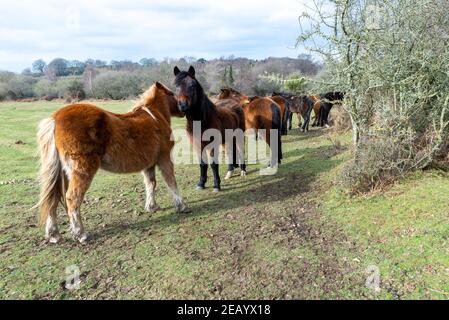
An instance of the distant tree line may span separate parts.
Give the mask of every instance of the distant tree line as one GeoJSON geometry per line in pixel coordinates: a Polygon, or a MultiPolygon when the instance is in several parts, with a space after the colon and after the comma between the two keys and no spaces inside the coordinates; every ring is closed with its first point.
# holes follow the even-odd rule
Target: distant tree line
{"type": "Polygon", "coordinates": [[[272,81],[275,77],[285,79],[300,77],[308,77],[316,75],[322,68],[321,64],[313,60],[310,55],[301,55],[296,58],[269,58],[262,60],[255,60],[244,58],[237,58],[233,56],[209,60],[201,58],[187,57],[176,59],[167,58],[161,61],[151,58],[143,58],[138,63],[130,60],[108,61],[89,59],[85,61],[71,60],[57,58],[49,62],[40,59],[33,62],[30,68],[26,68],[20,75],[6,71],[0,71],[0,100],[14,100],[30,98],[53,100],[57,98],[74,99],[94,98],[103,99],[125,99],[138,96],[155,81],[160,81],[171,87],[173,79],[172,69],[176,65],[184,69],[193,64],[197,70],[197,76],[206,91],[212,94],[217,93],[223,87],[233,87],[248,94],[264,95],[276,90],[288,89],[282,81],[272,81]]]}

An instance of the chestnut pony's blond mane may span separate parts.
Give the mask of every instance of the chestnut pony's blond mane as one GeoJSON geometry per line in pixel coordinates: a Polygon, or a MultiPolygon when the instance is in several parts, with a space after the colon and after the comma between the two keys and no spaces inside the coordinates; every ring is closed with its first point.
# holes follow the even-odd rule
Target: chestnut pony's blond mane
{"type": "Polygon", "coordinates": [[[149,107],[155,99],[156,97],[157,90],[165,90],[170,93],[172,93],[172,91],[167,87],[161,83],[157,82],[152,84],[149,89],[144,92],[144,93],[140,95],[139,99],[134,105],[132,112],[136,111],[141,108],[144,107],[149,107]],[[160,88],[157,87],[160,86],[160,88]]]}

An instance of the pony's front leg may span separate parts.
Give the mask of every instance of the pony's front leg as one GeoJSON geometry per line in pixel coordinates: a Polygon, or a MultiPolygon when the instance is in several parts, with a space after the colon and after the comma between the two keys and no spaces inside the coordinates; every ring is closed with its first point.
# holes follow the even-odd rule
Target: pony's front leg
{"type": "Polygon", "coordinates": [[[176,209],[180,213],[188,213],[192,211],[186,204],[178,191],[176,179],[174,173],[174,168],[173,163],[171,159],[169,154],[168,156],[164,157],[159,160],[158,165],[161,171],[163,178],[172,194],[176,209]]]}
{"type": "Polygon", "coordinates": [[[159,210],[161,208],[156,204],[155,197],[156,181],[155,166],[152,167],[141,172],[144,178],[145,187],[146,191],[146,197],[145,210],[149,212],[155,212],[159,210]]]}
{"type": "Polygon", "coordinates": [[[199,190],[205,189],[205,185],[207,181],[207,175],[208,165],[202,160],[201,159],[200,166],[200,179],[198,183],[197,188],[199,190]]]}
{"type": "Polygon", "coordinates": [[[214,162],[210,165],[213,172],[214,178],[214,188],[213,192],[219,192],[221,189],[221,185],[220,187],[221,182],[219,174],[219,165],[214,162]]]}

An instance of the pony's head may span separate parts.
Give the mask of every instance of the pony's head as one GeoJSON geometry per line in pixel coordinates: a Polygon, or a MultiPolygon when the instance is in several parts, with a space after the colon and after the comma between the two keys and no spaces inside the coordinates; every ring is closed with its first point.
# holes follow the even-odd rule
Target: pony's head
{"type": "Polygon", "coordinates": [[[197,104],[204,94],[204,92],[201,86],[195,77],[195,70],[191,65],[188,71],[182,71],[176,66],[174,69],[176,92],[176,98],[178,106],[179,111],[185,113],[189,112],[193,106],[197,105],[197,104]]]}
{"type": "Polygon", "coordinates": [[[185,115],[179,111],[175,97],[173,92],[166,86],[159,82],[155,82],[150,88],[141,95],[139,102],[135,105],[135,109],[145,106],[147,107],[158,106],[162,106],[163,110],[168,110],[171,116],[182,117],[185,115]]]}
{"type": "Polygon", "coordinates": [[[249,97],[241,93],[234,89],[230,88],[222,88],[220,93],[218,97],[219,100],[227,99],[231,99],[237,101],[240,105],[244,106],[250,103],[249,97]]]}
{"type": "Polygon", "coordinates": [[[341,92],[337,91],[338,92],[334,92],[334,100],[341,102],[343,101],[345,96],[345,92],[341,92]]]}
{"type": "Polygon", "coordinates": [[[285,99],[286,99],[289,104],[289,107],[290,111],[298,113],[299,112],[302,110],[304,102],[306,96],[302,96],[298,95],[283,93],[279,93],[278,95],[285,99]]]}

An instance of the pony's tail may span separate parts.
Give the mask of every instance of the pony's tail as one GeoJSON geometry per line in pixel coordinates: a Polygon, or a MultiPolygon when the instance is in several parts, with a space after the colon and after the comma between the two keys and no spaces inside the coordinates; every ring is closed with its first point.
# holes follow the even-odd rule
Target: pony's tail
{"type": "Polygon", "coordinates": [[[52,118],[47,118],[40,122],[37,136],[37,140],[40,156],[40,170],[39,177],[41,188],[40,199],[35,207],[39,207],[39,224],[44,225],[51,211],[56,207],[63,196],[64,192],[62,192],[64,181],[61,162],[55,143],[55,120],[52,118]]]}
{"type": "Polygon", "coordinates": [[[282,127],[282,123],[281,119],[282,119],[279,106],[275,103],[274,102],[271,104],[272,118],[272,129],[276,129],[279,130],[279,134],[281,134],[282,127]]]}
{"type": "Polygon", "coordinates": [[[283,135],[287,135],[288,133],[288,121],[290,110],[289,102],[285,99],[285,111],[283,115],[282,122],[282,133],[283,135]]]}
{"type": "Polygon", "coordinates": [[[275,103],[272,103],[271,107],[272,113],[272,129],[277,129],[278,131],[277,137],[278,149],[278,163],[281,163],[281,159],[283,159],[282,148],[281,133],[282,135],[282,121],[281,114],[279,106],[275,103]]]}
{"type": "Polygon", "coordinates": [[[238,118],[239,124],[238,126],[244,133],[246,129],[245,116],[244,111],[242,107],[238,106],[238,107],[233,108],[233,110],[237,116],[238,118]]]}

